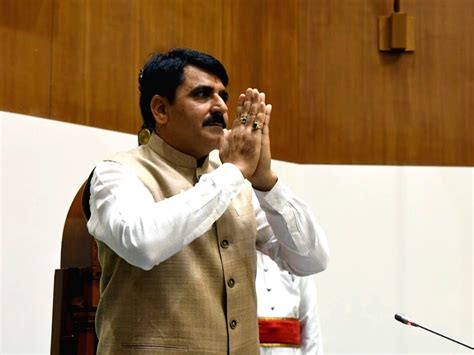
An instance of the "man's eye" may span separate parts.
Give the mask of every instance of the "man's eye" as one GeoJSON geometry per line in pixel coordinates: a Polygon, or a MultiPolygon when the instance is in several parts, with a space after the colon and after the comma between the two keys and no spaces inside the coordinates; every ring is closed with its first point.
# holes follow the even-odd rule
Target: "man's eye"
{"type": "Polygon", "coordinates": [[[224,92],[220,93],[220,96],[224,102],[227,102],[228,100],[229,94],[227,92],[224,92]]]}
{"type": "Polygon", "coordinates": [[[207,92],[203,91],[198,91],[200,92],[196,92],[195,96],[200,98],[204,98],[208,96],[207,92]]]}

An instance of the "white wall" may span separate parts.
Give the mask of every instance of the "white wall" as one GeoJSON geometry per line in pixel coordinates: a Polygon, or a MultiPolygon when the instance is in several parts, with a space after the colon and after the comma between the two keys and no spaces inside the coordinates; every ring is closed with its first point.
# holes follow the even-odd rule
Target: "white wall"
{"type": "Polygon", "coordinates": [[[417,328],[407,327],[393,320],[393,315],[398,312],[408,315],[420,324],[472,344],[474,331],[473,294],[473,250],[474,173],[472,168],[400,167],[363,166],[301,166],[278,163],[274,166],[291,182],[293,188],[310,203],[329,237],[332,257],[328,270],[317,276],[319,288],[319,302],[326,351],[333,354],[350,353],[370,354],[393,353],[411,354],[420,353],[472,353],[467,349],[417,328]]]}
{"type": "Polygon", "coordinates": [[[128,149],[136,145],[136,138],[130,135],[8,113],[0,112],[1,160],[1,235],[1,289],[2,297],[0,307],[2,329],[0,341],[0,353],[24,354],[29,353],[49,353],[51,333],[52,305],[54,270],[60,267],[60,251],[63,226],[70,205],[79,188],[90,172],[98,159],[105,157],[117,150],[128,149]]]}
{"type": "MultiPolygon", "coordinates": [[[[343,166],[299,165],[275,161],[274,166],[282,178],[312,206],[329,237],[332,257],[328,270],[317,276],[319,288],[319,303],[326,354],[383,354],[472,353],[466,349],[419,329],[405,326],[392,319],[395,312],[408,314],[420,323],[468,343],[473,344],[473,253],[474,171],[470,168],[343,166]]],[[[135,136],[53,121],[0,112],[1,165],[0,246],[0,354],[49,353],[54,269],[59,268],[62,228],[71,201],[96,161],[115,151],[128,149],[136,145],[135,136]]]]}

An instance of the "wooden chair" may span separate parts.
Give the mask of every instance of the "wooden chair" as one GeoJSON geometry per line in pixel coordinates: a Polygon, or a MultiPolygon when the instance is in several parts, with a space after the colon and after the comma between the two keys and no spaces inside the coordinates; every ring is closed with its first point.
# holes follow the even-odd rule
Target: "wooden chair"
{"type": "Polygon", "coordinates": [[[97,246],[93,238],[87,231],[85,218],[82,207],[82,196],[85,187],[85,183],[79,190],[74,199],[67,214],[63,232],[61,252],[61,268],[55,270],[54,285],[53,312],[51,347],[51,354],[56,355],[62,354],[73,355],[91,355],[96,353],[97,341],[95,333],[95,316],[100,294],[100,288],[99,284],[101,271],[97,256],[97,246]]]}

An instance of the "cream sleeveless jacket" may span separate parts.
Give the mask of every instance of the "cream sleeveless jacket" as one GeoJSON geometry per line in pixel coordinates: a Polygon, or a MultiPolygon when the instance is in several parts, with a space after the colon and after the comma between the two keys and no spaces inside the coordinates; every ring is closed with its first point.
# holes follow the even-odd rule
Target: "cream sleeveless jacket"
{"type": "MultiPolygon", "coordinates": [[[[252,191],[249,185],[236,197],[210,230],[173,256],[148,271],[130,265],[103,243],[98,241],[99,260],[102,268],[101,285],[101,297],[96,316],[96,327],[99,338],[98,354],[182,354],[186,352],[193,354],[258,354],[258,328],[256,314],[256,299],[254,283],[256,270],[256,223],[252,200],[252,191]]],[[[156,202],[171,197],[195,185],[200,176],[218,167],[219,163],[207,160],[202,168],[197,168],[195,159],[172,148],[154,134],[149,143],[126,153],[120,153],[112,159],[131,168],[150,191],[156,202]]]]}

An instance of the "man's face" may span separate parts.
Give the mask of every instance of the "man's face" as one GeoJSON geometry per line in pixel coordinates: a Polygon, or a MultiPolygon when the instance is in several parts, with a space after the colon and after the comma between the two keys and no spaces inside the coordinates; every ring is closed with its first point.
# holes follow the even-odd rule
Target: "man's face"
{"type": "Polygon", "coordinates": [[[228,120],[226,103],[228,95],[226,90],[219,78],[193,66],[185,66],[184,71],[184,81],[176,90],[174,104],[166,104],[166,112],[168,119],[165,125],[158,128],[158,132],[167,143],[179,150],[198,159],[207,156],[211,151],[220,147],[228,120]]]}

